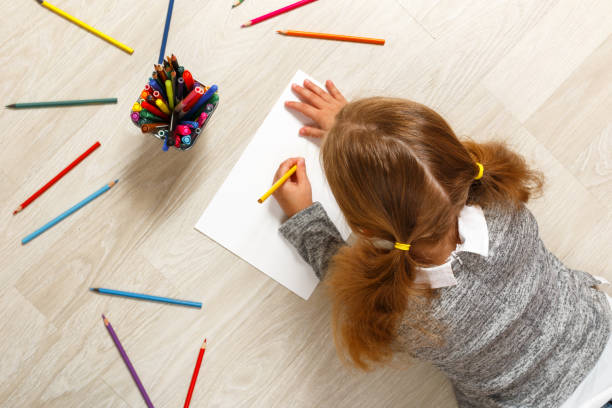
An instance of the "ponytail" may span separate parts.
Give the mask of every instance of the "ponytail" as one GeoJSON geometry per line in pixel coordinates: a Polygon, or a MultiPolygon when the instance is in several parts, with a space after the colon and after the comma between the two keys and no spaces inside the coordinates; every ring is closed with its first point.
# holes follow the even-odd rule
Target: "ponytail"
{"type": "MultiPolygon", "coordinates": [[[[327,283],[329,287],[333,305],[333,321],[334,337],[337,349],[346,352],[340,356],[350,358],[355,366],[365,370],[370,369],[371,363],[385,363],[392,358],[392,343],[396,339],[399,327],[406,310],[409,299],[416,296],[422,299],[433,298],[433,291],[427,288],[419,289],[413,288],[411,284],[416,266],[408,251],[393,249],[383,249],[363,237],[358,237],[357,242],[351,246],[344,246],[333,258],[327,283]]],[[[428,321],[424,315],[421,319],[411,314],[411,321],[428,321]]]]}
{"type": "MultiPolygon", "coordinates": [[[[495,203],[512,203],[516,209],[521,203],[526,203],[529,199],[542,193],[544,177],[540,171],[529,168],[524,158],[511,150],[502,142],[493,142],[479,143],[469,140],[462,143],[474,160],[484,166],[484,172],[482,178],[473,182],[469,188],[467,204],[479,204],[483,208],[495,203]]],[[[474,169],[474,178],[477,174],[479,169],[475,164],[474,169]]]]}

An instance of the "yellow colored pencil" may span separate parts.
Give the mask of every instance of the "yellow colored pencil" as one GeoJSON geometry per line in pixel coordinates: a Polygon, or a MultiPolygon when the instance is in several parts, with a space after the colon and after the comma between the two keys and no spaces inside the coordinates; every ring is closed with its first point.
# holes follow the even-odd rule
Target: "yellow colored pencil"
{"type": "Polygon", "coordinates": [[[120,42],[105,34],[91,26],[81,21],[60,9],[50,4],[44,0],[37,0],[41,5],[59,15],[88,31],[94,34],[119,48],[128,53],[132,54],[134,50],[126,45],[120,42]]]}
{"type": "Polygon", "coordinates": [[[295,173],[297,169],[297,165],[294,165],[291,169],[284,174],[261,198],[257,199],[259,203],[262,203],[271,195],[288,179],[295,173]]]}

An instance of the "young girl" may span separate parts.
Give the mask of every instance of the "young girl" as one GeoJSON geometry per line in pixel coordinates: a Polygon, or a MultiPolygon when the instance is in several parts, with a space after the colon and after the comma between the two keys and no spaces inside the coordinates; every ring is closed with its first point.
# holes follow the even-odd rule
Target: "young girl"
{"type": "Polygon", "coordinates": [[[450,378],[460,407],[602,407],[612,396],[612,372],[611,307],[606,295],[595,287],[600,282],[587,273],[567,268],[546,248],[539,237],[536,220],[523,203],[542,189],[542,174],[528,168],[524,159],[500,143],[460,142],[444,119],[427,107],[411,101],[387,98],[370,98],[348,103],[330,80],[326,84],[327,92],[307,81],[302,86],[292,86],[303,102],[287,102],[286,106],[310,117],[317,126],[301,128],[300,135],[325,138],[321,151],[322,163],[329,185],[357,241],[347,246],[319,203],[314,204],[303,158],[289,158],[278,168],[277,179],[296,163],[299,170],[274,195],[289,219],[279,229],[321,278],[326,278],[332,298],[335,339],[341,353],[363,370],[390,360],[394,354],[404,352],[416,358],[432,362],[450,378]]]}

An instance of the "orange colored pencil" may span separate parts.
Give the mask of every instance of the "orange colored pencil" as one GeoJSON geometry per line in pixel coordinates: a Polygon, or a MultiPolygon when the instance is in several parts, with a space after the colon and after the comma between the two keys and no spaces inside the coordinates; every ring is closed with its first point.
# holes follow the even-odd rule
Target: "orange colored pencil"
{"type": "Polygon", "coordinates": [[[194,370],[186,399],[184,404],[184,408],[188,408],[191,400],[195,385],[197,379],[201,364],[206,348],[206,340],[205,338],[201,348],[197,360],[194,370]]]}
{"type": "Polygon", "coordinates": [[[370,38],[364,37],[350,36],[337,34],[321,33],[309,32],[290,30],[277,30],[278,33],[290,36],[324,39],[354,42],[365,43],[380,45],[385,45],[385,39],[370,38]]]}

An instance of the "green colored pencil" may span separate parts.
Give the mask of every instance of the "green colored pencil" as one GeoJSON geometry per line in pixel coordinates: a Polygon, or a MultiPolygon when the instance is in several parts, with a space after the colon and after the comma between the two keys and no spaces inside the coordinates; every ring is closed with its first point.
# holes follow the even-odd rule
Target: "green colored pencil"
{"type": "Polygon", "coordinates": [[[5,106],[8,108],[14,109],[35,108],[53,107],[70,106],[74,106],[96,104],[106,104],[117,103],[117,98],[104,98],[100,99],[71,100],[59,101],[39,102],[21,103],[17,103],[5,106]]]}

